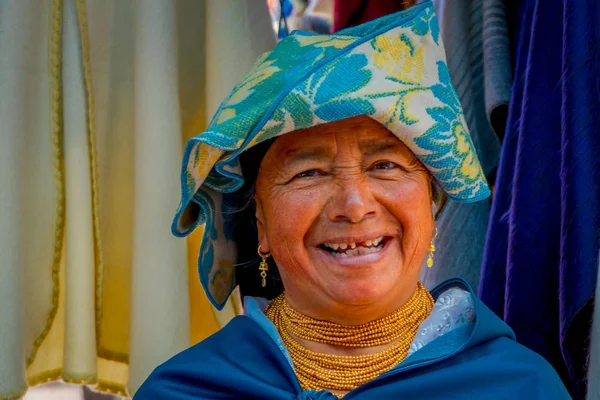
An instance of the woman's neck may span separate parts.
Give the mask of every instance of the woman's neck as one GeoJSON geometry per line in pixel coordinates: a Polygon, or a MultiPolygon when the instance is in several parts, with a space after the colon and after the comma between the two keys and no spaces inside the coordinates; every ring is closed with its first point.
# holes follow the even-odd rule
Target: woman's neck
{"type": "Polygon", "coordinates": [[[291,333],[290,335],[299,343],[308,349],[315,352],[334,355],[345,356],[359,356],[372,354],[380,352],[394,345],[398,340],[393,341],[382,345],[365,347],[349,347],[337,345],[329,343],[321,343],[308,340],[299,337],[291,333]]]}
{"type": "Polygon", "coordinates": [[[380,319],[402,307],[414,296],[417,289],[417,281],[414,281],[410,286],[398,290],[382,299],[368,303],[360,304],[351,304],[341,303],[333,300],[329,301],[325,304],[315,304],[312,297],[286,291],[284,294],[286,301],[290,307],[307,316],[319,320],[330,321],[337,324],[350,326],[363,325],[376,320],[380,319]]]}
{"type": "Polygon", "coordinates": [[[406,356],[419,326],[433,309],[433,299],[420,282],[415,292],[405,304],[391,313],[375,320],[362,324],[340,324],[336,322],[314,318],[304,314],[295,309],[281,296],[271,302],[265,311],[266,315],[276,326],[291,356],[295,370],[301,385],[304,389],[330,389],[338,393],[344,393],[375,378],[403,360],[406,356]]]}

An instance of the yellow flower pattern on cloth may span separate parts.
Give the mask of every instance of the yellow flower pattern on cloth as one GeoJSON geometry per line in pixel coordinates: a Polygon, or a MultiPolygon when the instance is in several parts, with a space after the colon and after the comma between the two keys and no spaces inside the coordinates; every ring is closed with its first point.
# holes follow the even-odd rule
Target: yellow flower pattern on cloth
{"type": "Polygon", "coordinates": [[[455,146],[455,151],[461,155],[462,160],[460,164],[460,170],[467,180],[474,181],[484,173],[478,161],[474,156],[474,154],[471,150],[471,146],[469,142],[469,137],[462,124],[457,124],[452,128],[457,139],[455,146]]]}
{"type": "Polygon", "coordinates": [[[299,36],[297,39],[301,45],[306,46],[311,45],[317,47],[332,47],[340,49],[345,47],[355,41],[355,37],[347,37],[325,36],[320,35],[318,36],[299,36]]]}
{"type": "MultiPolygon", "coordinates": [[[[276,60],[271,60],[265,61],[262,57],[266,57],[268,53],[263,55],[258,61],[252,73],[248,74],[244,79],[234,90],[228,99],[225,104],[226,107],[240,103],[248,97],[262,82],[270,77],[274,74],[279,71],[278,67],[273,65],[276,60]]],[[[229,117],[222,118],[218,116],[221,121],[231,118],[229,117]]]]}
{"type": "Polygon", "coordinates": [[[423,47],[419,47],[415,49],[409,37],[403,34],[394,37],[382,36],[375,38],[373,45],[376,51],[373,57],[375,66],[387,72],[393,77],[403,82],[410,84],[416,84],[421,81],[424,69],[423,47]]]}
{"type": "Polygon", "coordinates": [[[367,115],[384,125],[411,149],[438,182],[449,198],[461,202],[471,202],[485,199],[490,193],[467,128],[461,106],[451,81],[432,3],[428,0],[407,10],[329,35],[297,31],[281,40],[271,52],[264,54],[224,101],[206,130],[187,142],[182,169],[182,199],[171,230],[177,236],[185,236],[202,223],[205,227],[198,262],[199,275],[208,297],[217,308],[221,308],[236,285],[233,266],[239,262],[232,228],[235,224],[235,210],[241,207],[242,196],[237,193],[245,182],[237,159],[240,153],[259,143],[296,130],[360,115],[367,115]]]}

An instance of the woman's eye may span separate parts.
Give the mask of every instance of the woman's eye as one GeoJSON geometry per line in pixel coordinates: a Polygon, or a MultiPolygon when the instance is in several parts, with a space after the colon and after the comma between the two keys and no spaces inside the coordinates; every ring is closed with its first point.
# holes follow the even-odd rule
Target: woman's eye
{"type": "Polygon", "coordinates": [[[375,163],[372,168],[372,169],[379,170],[387,170],[394,169],[398,167],[398,165],[392,162],[386,161],[381,161],[376,163],[375,163]]]}
{"type": "Polygon", "coordinates": [[[323,172],[319,170],[315,169],[311,169],[311,170],[304,171],[296,175],[295,174],[295,178],[306,178],[315,177],[323,175],[323,172]]]}

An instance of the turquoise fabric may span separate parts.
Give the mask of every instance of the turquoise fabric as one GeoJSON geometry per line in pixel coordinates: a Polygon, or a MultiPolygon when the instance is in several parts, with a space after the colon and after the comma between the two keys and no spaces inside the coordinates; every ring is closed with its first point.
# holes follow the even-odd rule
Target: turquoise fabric
{"type": "Polygon", "coordinates": [[[329,36],[297,31],[279,42],[274,50],[264,55],[221,105],[206,131],[191,139],[186,146],[181,175],[182,199],[172,226],[173,234],[184,237],[199,225],[204,224],[204,235],[199,257],[199,276],[209,299],[217,308],[221,308],[236,285],[233,266],[237,263],[236,244],[231,235],[231,228],[235,223],[234,211],[240,208],[240,189],[244,182],[238,159],[240,153],[262,142],[296,130],[360,115],[367,115],[382,124],[403,141],[429,170],[450,199],[460,202],[474,202],[488,197],[490,193],[467,128],[461,106],[450,78],[437,22],[431,1],[400,12],[329,36]]]}

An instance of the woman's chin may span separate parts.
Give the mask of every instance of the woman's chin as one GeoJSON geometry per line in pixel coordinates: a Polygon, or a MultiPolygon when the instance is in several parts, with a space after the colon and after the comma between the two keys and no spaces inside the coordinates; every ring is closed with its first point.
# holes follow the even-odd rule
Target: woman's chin
{"type": "Polygon", "coordinates": [[[365,278],[367,279],[350,279],[336,282],[330,285],[328,289],[330,296],[334,298],[337,303],[357,306],[364,305],[372,305],[383,301],[390,293],[393,289],[389,279],[387,280],[365,278]]]}

